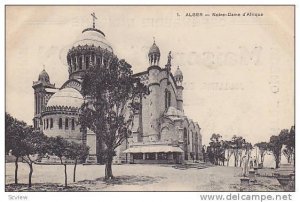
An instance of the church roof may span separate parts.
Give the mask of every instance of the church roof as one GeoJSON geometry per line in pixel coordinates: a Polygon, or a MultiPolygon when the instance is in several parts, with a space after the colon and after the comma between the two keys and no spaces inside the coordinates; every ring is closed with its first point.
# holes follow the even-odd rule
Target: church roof
{"type": "Polygon", "coordinates": [[[47,104],[47,107],[55,106],[59,106],[70,107],[80,108],[84,101],[84,99],[82,95],[81,95],[79,91],[73,88],[63,88],[54,94],[49,100],[47,104]]]}
{"type": "Polygon", "coordinates": [[[170,106],[165,114],[167,116],[179,117],[183,117],[184,116],[183,112],[182,112],[174,107],[172,107],[170,106]]]}
{"type": "Polygon", "coordinates": [[[113,52],[113,50],[111,44],[107,41],[103,32],[95,28],[89,28],[84,30],[83,30],[82,34],[79,37],[75,42],[73,45],[74,47],[81,46],[86,46],[84,45],[99,47],[99,46],[104,49],[106,49],[111,52],[113,52]]]}
{"type": "Polygon", "coordinates": [[[183,74],[179,67],[178,66],[175,72],[174,77],[182,77],[183,75],[183,74]]]}
{"type": "Polygon", "coordinates": [[[45,91],[48,93],[54,93],[58,92],[59,89],[55,88],[45,88],[45,91]]]}
{"type": "Polygon", "coordinates": [[[149,55],[152,54],[156,54],[160,55],[160,51],[158,46],[156,45],[155,40],[152,46],[151,46],[149,51],[149,55]]]}
{"type": "Polygon", "coordinates": [[[45,70],[44,68],[40,74],[39,73],[38,81],[45,82],[46,83],[50,83],[50,79],[48,74],[45,70]]]}

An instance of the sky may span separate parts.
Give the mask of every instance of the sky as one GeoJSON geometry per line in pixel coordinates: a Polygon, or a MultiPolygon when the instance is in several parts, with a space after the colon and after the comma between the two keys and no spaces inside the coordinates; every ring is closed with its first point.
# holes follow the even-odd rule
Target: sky
{"type": "Polygon", "coordinates": [[[161,52],[160,67],[166,64],[169,51],[172,51],[172,72],[179,66],[183,72],[184,100],[184,112],[190,118],[199,123],[204,144],[207,144],[212,133],[220,133],[224,139],[229,139],[234,135],[241,135],[251,142],[268,141],[271,135],[277,135],[281,129],[290,128],[294,123],[294,18],[293,7],[248,7],[228,6],[224,7],[216,6],[136,6],[103,6],[6,6],[6,111],[17,118],[31,124],[34,112],[34,99],[32,85],[37,79],[44,66],[50,77],[51,83],[55,83],[56,87],[60,87],[68,78],[68,70],[66,62],[66,53],[84,29],[92,26],[92,11],[97,15],[96,27],[105,33],[107,39],[111,44],[115,53],[119,58],[123,58],[133,66],[134,73],[147,70],[148,66],[148,52],[153,42],[153,36],[161,52]]]}

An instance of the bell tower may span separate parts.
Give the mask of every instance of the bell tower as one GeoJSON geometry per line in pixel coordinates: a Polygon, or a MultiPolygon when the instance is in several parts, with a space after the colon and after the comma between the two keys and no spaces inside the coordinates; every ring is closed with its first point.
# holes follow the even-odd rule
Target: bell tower
{"type": "Polygon", "coordinates": [[[180,66],[178,66],[176,71],[174,75],[174,78],[176,82],[177,90],[177,109],[183,112],[183,89],[184,89],[182,84],[183,80],[183,74],[179,67],[180,66]]]}
{"type": "Polygon", "coordinates": [[[47,89],[55,89],[55,84],[50,84],[50,79],[48,74],[45,70],[45,67],[42,72],[39,74],[38,81],[34,81],[33,84],[32,88],[34,89],[34,113],[33,124],[34,128],[38,130],[41,129],[43,124],[41,120],[41,116],[42,112],[46,106],[47,103],[49,99],[55,92],[56,91],[50,90],[47,89]]]}
{"type": "Polygon", "coordinates": [[[159,101],[160,93],[160,81],[159,76],[161,69],[159,66],[160,56],[160,51],[154,40],[153,44],[150,48],[148,55],[149,61],[148,73],[149,77],[149,83],[148,85],[150,93],[148,97],[149,97],[149,111],[150,121],[148,133],[149,137],[149,141],[157,141],[159,136],[158,122],[157,120],[159,119],[160,115],[159,111],[160,105],[159,101]]]}

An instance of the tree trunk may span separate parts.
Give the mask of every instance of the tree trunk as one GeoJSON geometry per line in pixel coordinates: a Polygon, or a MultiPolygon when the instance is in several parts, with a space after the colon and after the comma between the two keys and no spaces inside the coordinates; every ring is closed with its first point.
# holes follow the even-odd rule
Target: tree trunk
{"type": "Polygon", "coordinates": [[[275,153],[277,154],[273,156],[275,157],[276,168],[279,168],[279,166],[281,159],[281,153],[279,152],[280,153],[275,153]]]}
{"type": "Polygon", "coordinates": [[[64,168],[65,178],[65,187],[67,187],[67,166],[68,165],[64,164],[64,168]]]}
{"type": "Polygon", "coordinates": [[[73,182],[77,181],[76,180],[76,171],[77,163],[77,159],[75,159],[75,162],[73,176],[73,182]]]}
{"type": "Polygon", "coordinates": [[[279,158],[276,158],[275,162],[276,164],[276,168],[279,168],[279,164],[280,162],[279,158]]]}
{"type": "Polygon", "coordinates": [[[28,187],[31,187],[32,185],[32,177],[33,171],[33,167],[32,163],[29,163],[30,170],[29,175],[29,182],[28,187]]]}
{"type": "Polygon", "coordinates": [[[237,154],[234,154],[234,166],[237,167],[237,154]]]}
{"type": "Polygon", "coordinates": [[[15,162],[15,184],[18,184],[18,161],[19,157],[16,157],[15,162]]]}
{"type": "Polygon", "coordinates": [[[261,159],[262,167],[265,167],[263,166],[264,160],[264,155],[261,155],[261,159]]]}
{"type": "Polygon", "coordinates": [[[113,179],[114,178],[112,172],[112,160],[113,160],[112,156],[109,155],[107,158],[107,161],[105,167],[105,180],[113,179]]]}
{"type": "Polygon", "coordinates": [[[279,161],[276,160],[276,168],[279,168],[279,161]]]}
{"type": "Polygon", "coordinates": [[[229,155],[227,150],[227,159],[226,157],[227,163],[227,168],[229,165],[229,155]]]}

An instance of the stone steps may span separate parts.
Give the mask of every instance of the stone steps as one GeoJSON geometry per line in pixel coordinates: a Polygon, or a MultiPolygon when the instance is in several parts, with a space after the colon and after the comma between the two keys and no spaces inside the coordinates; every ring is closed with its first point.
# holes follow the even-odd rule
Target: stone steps
{"type": "Polygon", "coordinates": [[[274,175],[275,176],[288,176],[295,173],[295,168],[293,164],[281,164],[279,168],[275,170],[274,175]]]}
{"type": "Polygon", "coordinates": [[[186,162],[183,164],[179,164],[172,166],[173,168],[183,170],[191,168],[200,169],[204,169],[206,168],[211,167],[214,165],[203,162],[196,163],[192,162],[186,162]]]}

